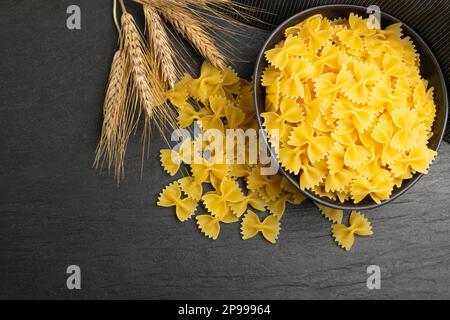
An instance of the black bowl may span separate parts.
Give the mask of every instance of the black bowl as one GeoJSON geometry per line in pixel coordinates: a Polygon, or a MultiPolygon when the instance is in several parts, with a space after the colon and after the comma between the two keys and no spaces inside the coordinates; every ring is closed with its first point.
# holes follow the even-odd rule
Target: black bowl
{"type": "MultiPolygon", "coordinates": [[[[435,56],[431,50],[421,37],[409,27],[398,19],[388,14],[381,12],[381,27],[384,28],[393,23],[401,22],[404,36],[409,36],[414,43],[417,51],[420,55],[421,63],[420,69],[422,77],[429,81],[429,85],[435,88],[434,95],[434,99],[436,106],[436,118],[432,129],[433,135],[429,141],[428,147],[436,151],[439,147],[444,135],[448,114],[448,98],[443,73],[435,56]]],[[[366,7],[350,5],[326,5],[309,9],[301,12],[293,16],[280,25],[270,36],[262,48],[258,57],[254,73],[254,78],[253,91],[257,120],[261,129],[263,129],[263,120],[260,115],[265,109],[265,89],[261,85],[260,80],[263,72],[268,64],[263,53],[272,48],[284,38],[284,30],[300,22],[313,15],[318,14],[331,19],[340,18],[347,18],[351,12],[364,17],[368,16],[366,12],[366,7]]],[[[343,203],[319,196],[311,191],[306,190],[302,190],[303,193],[314,201],[326,206],[338,209],[349,210],[366,210],[381,206],[399,197],[408,190],[421,178],[422,174],[416,173],[411,179],[405,180],[400,188],[395,188],[390,198],[378,204],[368,197],[358,204],[348,201],[343,203]]],[[[280,165],[280,172],[294,185],[300,190],[299,180],[299,176],[288,173],[280,165]]],[[[263,131],[264,138],[273,159],[278,162],[277,157],[271,147],[264,129],[263,131]]]]}

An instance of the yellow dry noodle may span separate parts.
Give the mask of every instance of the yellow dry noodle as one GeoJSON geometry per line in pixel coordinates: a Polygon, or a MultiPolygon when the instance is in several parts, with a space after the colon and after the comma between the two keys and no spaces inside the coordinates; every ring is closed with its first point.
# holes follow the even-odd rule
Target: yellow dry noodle
{"type": "MultiPolygon", "coordinates": [[[[263,226],[273,220],[278,229],[287,203],[300,204],[306,197],[278,174],[271,176],[262,175],[259,166],[249,163],[248,141],[246,141],[244,154],[236,154],[235,159],[243,155],[244,163],[225,164],[204,156],[204,152],[209,151],[212,156],[226,156],[224,150],[216,150],[214,142],[210,140],[204,141],[194,138],[183,142],[177,150],[166,149],[160,150],[161,164],[165,171],[172,176],[178,174],[183,166],[188,166],[192,175],[183,177],[167,187],[161,194],[157,204],[161,206],[175,206],[179,220],[186,221],[194,212],[199,200],[209,214],[196,215],[196,222],[201,232],[209,238],[215,240],[219,237],[221,223],[232,223],[240,221],[250,207],[260,212],[268,211],[269,215],[261,225],[263,226]],[[213,191],[206,187],[207,183],[212,186],[213,191]],[[183,200],[181,193],[187,196],[183,200]]],[[[198,79],[185,75],[165,96],[173,104],[178,113],[177,121],[180,127],[187,128],[197,122],[202,130],[214,129],[224,132],[228,129],[257,129],[253,104],[251,83],[240,79],[231,68],[219,70],[206,61],[202,66],[198,79]]],[[[283,103],[282,110],[290,110],[282,121],[276,120],[274,125],[278,126],[304,120],[303,112],[293,98],[283,103]]],[[[276,241],[278,233],[261,230],[266,239],[272,242],[276,241]]],[[[296,72],[290,77],[305,80],[305,89],[307,86],[304,73],[296,72]]],[[[306,62],[299,60],[300,65],[307,66],[306,62]]],[[[256,224],[251,224],[252,228],[256,228],[256,224]]],[[[291,51],[295,53],[295,47],[291,51]]]]}
{"type": "Polygon", "coordinates": [[[352,211],[350,218],[350,225],[348,226],[341,224],[332,224],[332,234],[337,244],[347,251],[350,250],[354,243],[354,235],[363,236],[368,236],[373,234],[371,225],[369,221],[361,213],[356,211],[352,211]]]}
{"type": "Polygon", "coordinates": [[[165,188],[161,193],[158,199],[157,205],[165,207],[169,207],[176,206],[176,215],[179,220],[183,222],[187,220],[193,215],[195,211],[197,206],[197,202],[191,198],[187,198],[181,199],[181,190],[179,185],[176,181],[165,188]]]}
{"type": "Polygon", "coordinates": [[[261,232],[264,238],[271,243],[275,243],[278,237],[280,229],[280,223],[278,219],[273,215],[266,217],[263,222],[260,222],[259,218],[254,212],[249,210],[245,215],[241,225],[241,229],[242,237],[244,240],[252,238],[261,232]]]}
{"type": "MultiPolygon", "coordinates": [[[[222,223],[233,223],[241,221],[242,239],[249,239],[260,233],[268,242],[275,243],[279,236],[280,224],[288,203],[298,205],[307,198],[284,177],[279,174],[269,176],[261,174],[262,166],[249,163],[249,149],[247,141],[243,153],[246,162],[229,164],[217,163],[205,157],[204,152],[208,151],[213,155],[220,154],[224,150],[215,150],[213,140],[196,138],[184,140],[176,150],[164,149],[160,151],[161,165],[169,175],[174,176],[180,173],[183,166],[188,166],[192,175],[182,177],[164,189],[160,195],[157,204],[164,207],[175,207],[176,215],[180,221],[185,221],[195,214],[199,200],[209,214],[198,214],[195,218],[199,231],[212,240],[218,239],[222,223]],[[261,221],[257,214],[248,208],[266,214],[266,218],[261,221]]],[[[327,106],[328,115],[323,117],[319,108],[326,107],[316,98],[312,99],[311,91],[314,86],[307,75],[317,69],[338,71],[335,48],[328,43],[325,47],[336,58],[328,59],[326,53],[317,53],[313,59],[293,57],[297,54],[308,54],[291,38],[287,52],[274,52],[274,56],[287,54],[287,60],[293,63],[285,67],[289,78],[282,78],[280,70],[271,66],[263,76],[264,84],[273,87],[275,94],[271,99],[273,106],[269,114],[265,115],[269,127],[284,131],[281,140],[292,149],[291,153],[301,157],[299,170],[303,170],[302,183],[315,188],[319,192],[331,195],[329,190],[339,190],[337,197],[344,199],[350,187],[359,188],[362,194],[368,190],[365,186],[354,185],[347,181],[344,188],[336,182],[343,179],[347,171],[357,174],[353,169],[346,168],[346,161],[357,162],[354,158],[359,156],[365,158],[351,140],[334,141],[332,134],[334,121],[332,112],[338,112],[338,107],[327,106]],[[278,85],[283,81],[292,85],[292,79],[303,82],[302,93],[291,92],[289,97],[279,98],[278,85]],[[309,101],[302,106],[301,99],[309,101]],[[296,71],[293,65],[303,69],[296,71]],[[352,146],[354,150],[345,147],[352,146]]],[[[202,129],[216,129],[222,132],[227,129],[257,129],[253,107],[251,83],[239,79],[232,69],[218,70],[205,61],[198,80],[186,75],[166,95],[178,112],[179,127],[186,128],[198,121],[202,129]]],[[[402,177],[410,170],[422,170],[424,165],[420,160],[420,150],[413,149],[409,155],[410,161],[402,162],[391,155],[390,149],[386,149],[386,159],[396,168],[397,176],[402,177]]],[[[418,114],[421,119],[429,112],[428,93],[422,88],[417,88],[415,99],[423,102],[423,108],[418,114]]],[[[342,211],[319,206],[323,214],[334,223],[341,223],[342,211]]],[[[358,110],[347,113],[344,117],[366,117],[366,113],[358,110]]],[[[385,134],[374,133],[381,147],[387,144],[385,134]]],[[[310,42],[318,46],[318,40],[311,37],[310,42]]],[[[320,28],[325,29],[327,24],[321,24],[320,28]]],[[[336,78],[329,77],[330,81],[336,82],[336,78]]],[[[379,125],[379,129],[385,126],[384,122],[379,125]]],[[[311,25],[318,24],[316,19],[311,25]]],[[[323,38],[329,35],[322,33],[323,38]]]]}
{"type": "MultiPolygon", "coordinates": [[[[269,65],[259,79],[266,90],[266,112],[261,114],[270,141],[274,146],[281,164],[288,172],[298,175],[301,188],[310,190],[323,197],[344,202],[350,199],[356,204],[368,198],[378,203],[388,199],[396,187],[400,187],[403,180],[412,178],[415,173],[427,173],[429,166],[436,156],[436,152],[428,148],[428,140],[431,136],[436,110],[433,98],[433,88],[421,77],[419,67],[420,61],[411,39],[402,35],[401,24],[395,24],[383,29],[372,28],[370,22],[351,12],[348,19],[329,20],[321,15],[315,15],[285,30],[285,39],[264,53],[269,65]]],[[[264,183],[250,174],[250,185],[259,186],[264,183]]],[[[265,199],[282,206],[283,201],[265,199]]]]}

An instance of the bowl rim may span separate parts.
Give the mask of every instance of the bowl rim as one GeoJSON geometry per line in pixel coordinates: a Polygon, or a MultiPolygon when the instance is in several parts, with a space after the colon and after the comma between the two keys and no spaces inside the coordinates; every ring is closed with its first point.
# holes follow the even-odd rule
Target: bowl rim
{"type": "MultiPolygon", "coordinates": [[[[269,49],[269,45],[273,38],[285,29],[288,25],[302,17],[307,18],[309,13],[316,14],[320,14],[320,11],[332,8],[363,10],[367,10],[367,7],[355,5],[337,4],[330,4],[328,5],[315,6],[299,12],[282,22],[268,37],[261,48],[257,58],[253,74],[253,83],[252,87],[254,107],[257,121],[266,146],[270,153],[271,158],[279,165],[279,172],[299,190],[313,201],[325,206],[336,209],[347,210],[367,210],[377,208],[387,204],[403,195],[419,181],[424,174],[418,172],[410,179],[410,183],[404,188],[400,188],[397,193],[388,199],[383,201],[379,204],[375,203],[362,205],[357,204],[351,205],[344,203],[339,203],[334,200],[328,200],[321,196],[317,195],[312,191],[301,189],[298,179],[294,179],[280,164],[278,159],[268,139],[258,107],[259,102],[256,94],[258,86],[261,86],[259,79],[263,72],[262,67],[265,56],[265,51],[269,49]]],[[[435,151],[438,151],[443,139],[445,133],[449,115],[448,104],[448,94],[444,75],[440,64],[432,50],[419,34],[401,20],[385,12],[381,11],[381,17],[385,16],[393,20],[402,24],[402,28],[406,30],[412,37],[413,42],[420,42],[436,66],[439,77],[439,81],[443,89],[444,103],[444,125],[436,146],[435,151]]]]}

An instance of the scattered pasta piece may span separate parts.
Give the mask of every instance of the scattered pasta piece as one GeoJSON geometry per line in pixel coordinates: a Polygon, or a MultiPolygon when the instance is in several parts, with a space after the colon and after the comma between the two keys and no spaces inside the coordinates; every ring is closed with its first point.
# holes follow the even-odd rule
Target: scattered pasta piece
{"type": "Polygon", "coordinates": [[[348,226],[341,224],[332,224],[332,234],[337,244],[347,251],[350,250],[353,245],[354,241],[354,235],[364,236],[368,236],[373,234],[371,225],[369,221],[361,213],[356,211],[352,211],[350,218],[350,225],[348,226]]]}
{"type": "Polygon", "coordinates": [[[203,188],[201,183],[196,182],[194,178],[192,177],[185,177],[178,180],[178,182],[182,191],[189,197],[197,201],[201,199],[203,192],[203,188]]]}
{"type": "Polygon", "coordinates": [[[191,198],[187,198],[181,199],[181,190],[179,185],[176,181],[165,188],[161,193],[158,199],[157,205],[164,207],[176,206],[176,215],[178,219],[182,222],[186,221],[193,215],[195,211],[197,206],[197,202],[191,198]]]}
{"type": "Polygon", "coordinates": [[[212,215],[221,219],[227,214],[230,210],[227,203],[238,203],[246,200],[240,189],[238,184],[234,181],[226,178],[221,181],[220,188],[214,192],[209,192],[202,197],[202,200],[206,208],[212,215]]]}
{"type": "Polygon", "coordinates": [[[245,240],[252,238],[258,234],[258,232],[261,232],[265,239],[270,242],[275,244],[278,237],[280,229],[280,224],[279,219],[273,215],[266,217],[263,222],[260,222],[259,218],[254,212],[249,210],[245,215],[241,227],[242,239],[245,240]]]}
{"type": "Polygon", "coordinates": [[[191,158],[191,142],[188,138],[186,141],[182,143],[178,151],[170,149],[164,149],[160,150],[160,156],[161,164],[164,169],[169,175],[174,176],[179,171],[180,167],[183,162],[189,163],[191,158]]]}
{"type": "Polygon", "coordinates": [[[238,217],[241,217],[243,213],[244,214],[247,209],[249,205],[255,209],[259,211],[265,211],[267,205],[265,201],[261,199],[257,193],[253,191],[249,191],[248,195],[244,197],[242,201],[237,202],[228,204],[233,213],[238,217]]]}
{"type": "Polygon", "coordinates": [[[163,149],[161,150],[160,151],[160,156],[161,164],[163,168],[169,175],[173,176],[177,173],[179,169],[181,164],[181,160],[179,159],[178,154],[174,151],[170,149],[163,149]]]}
{"type": "Polygon", "coordinates": [[[220,220],[219,218],[208,215],[198,215],[197,217],[196,215],[197,224],[202,233],[203,233],[208,237],[214,240],[216,240],[217,239],[220,232],[220,220]]]}

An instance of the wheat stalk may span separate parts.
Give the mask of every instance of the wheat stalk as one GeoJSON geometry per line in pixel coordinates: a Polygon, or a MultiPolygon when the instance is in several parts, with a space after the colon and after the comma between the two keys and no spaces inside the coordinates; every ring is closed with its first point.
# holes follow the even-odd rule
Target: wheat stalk
{"type": "Polygon", "coordinates": [[[126,60],[122,51],[118,50],[115,54],[112,62],[111,69],[104,102],[103,111],[104,117],[100,141],[96,150],[96,156],[94,166],[97,168],[101,167],[106,160],[110,171],[114,165],[115,178],[119,181],[123,177],[124,161],[124,152],[120,149],[123,144],[123,134],[124,124],[122,121],[122,117],[126,103],[128,76],[126,69],[126,60]]]}
{"type": "Polygon", "coordinates": [[[144,40],[131,14],[123,12],[121,22],[122,28],[121,43],[128,57],[131,76],[131,88],[130,92],[131,96],[130,100],[132,105],[138,105],[142,108],[146,116],[151,120],[156,119],[162,123],[156,123],[160,128],[164,127],[167,121],[172,127],[174,124],[173,112],[170,112],[168,105],[165,101],[164,88],[163,84],[156,70],[151,67],[155,65],[154,58],[147,48],[144,40]]]}
{"type": "Polygon", "coordinates": [[[163,80],[168,84],[170,88],[173,88],[176,82],[180,79],[181,71],[177,67],[174,60],[175,52],[171,44],[163,22],[158,13],[151,5],[143,5],[144,14],[146,22],[146,31],[150,47],[160,73],[163,80]]]}
{"type": "Polygon", "coordinates": [[[263,10],[232,0],[133,0],[138,3],[151,5],[159,8],[163,6],[168,6],[179,5],[196,9],[200,9],[220,18],[224,20],[230,21],[237,22],[236,19],[226,15],[225,13],[230,13],[235,15],[246,20],[254,20],[258,21],[256,18],[246,12],[257,12],[263,10]]]}
{"type": "Polygon", "coordinates": [[[222,69],[226,67],[226,59],[222,52],[217,47],[208,33],[203,29],[201,24],[197,18],[187,9],[185,7],[172,5],[167,5],[158,7],[159,11],[166,20],[169,21],[180,34],[190,41],[190,42],[204,58],[208,60],[215,66],[222,69]]]}

